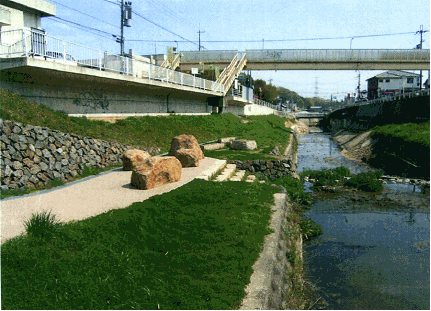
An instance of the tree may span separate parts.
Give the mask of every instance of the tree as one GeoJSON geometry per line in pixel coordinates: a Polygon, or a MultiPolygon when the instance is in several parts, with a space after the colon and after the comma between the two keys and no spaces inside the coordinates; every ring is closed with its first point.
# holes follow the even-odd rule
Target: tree
{"type": "Polygon", "coordinates": [[[261,99],[270,103],[275,103],[275,99],[278,97],[278,93],[277,89],[274,85],[270,84],[268,86],[264,80],[258,79],[253,81],[254,83],[254,94],[255,94],[261,99]]]}

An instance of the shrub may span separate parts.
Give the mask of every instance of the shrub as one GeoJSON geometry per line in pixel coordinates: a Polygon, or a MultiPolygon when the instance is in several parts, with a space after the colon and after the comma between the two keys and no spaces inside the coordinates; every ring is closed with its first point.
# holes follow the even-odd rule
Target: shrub
{"type": "Polygon", "coordinates": [[[381,173],[369,172],[365,172],[367,173],[362,173],[355,175],[349,180],[345,183],[345,186],[358,189],[359,190],[369,192],[378,192],[382,190],[383,188],[383,184],[379,179],[378,181],[377,176],[381,175],[381,173]]]}
{"type": "Polygon", "coordinates": [[[309,240],[312,238],[322,234],[323,232],[322,228],[321,226],[310,219],[301,219],[300,225],[301,229],[301,232],[304,238],[304,240],[309,240]]]}
{"type": "Polygon", "coordinates": [[[30,219],[24,222],[26,232],[29,237],[38,238],[43,238],[41,239],[52,237],[56,233],[59,226],[59,222],[56,219],[55,215],[51,214],[51,212],[44,211],[40,213],[32,214],[30,219]]]}
{"type": "Polygon", "coordinates": [[[281,178],[277,179],[273,182],[274,184],[283,186],[286,189],[290,199],[294,202],[298,203],[302,205],[310,205],[312,201],[312,199],[310,195],[304,192],[303,182],[289,175],[286,175],[281,178]]]}

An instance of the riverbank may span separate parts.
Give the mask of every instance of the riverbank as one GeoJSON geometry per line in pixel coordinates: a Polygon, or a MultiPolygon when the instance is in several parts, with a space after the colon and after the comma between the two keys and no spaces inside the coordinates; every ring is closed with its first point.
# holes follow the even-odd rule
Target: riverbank
{"type": "Polygon", "coordinates": [[[332,139],[338,143],[341,149],[341,155],[348,159],[362,163],[366,163],[377,169],[383,170],[386,175],[393,175],[393,177],[387,177],[387,179],[397,179],[404,177],[403,182],[415,184],[424,184],[423,180],[429,181],[429,122],[420,124],[389,125],[375,128],[362,132],[353,132],[346,130],[338,130],[331,133],[332,139]]]}

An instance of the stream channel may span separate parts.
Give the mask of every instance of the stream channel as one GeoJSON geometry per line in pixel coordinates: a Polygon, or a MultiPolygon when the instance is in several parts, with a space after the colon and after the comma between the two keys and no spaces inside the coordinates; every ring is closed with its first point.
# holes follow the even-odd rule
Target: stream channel
{"type": "MultiPolygon", "coordinates": [[[[304,242],[304,268],[306,280],[317,287],[320,295],[326,303],[316,304],[314,308],[335,309],[397,309],[430,309],[430,220],[429,195],[422,194],[420,187],[407,184],[386,184],[382,193],[374,194],[361,192],[331,193],[311,193],[313,201],[310,209],[304,212],[302,216],[310,219],[322,226],[323,234],[309,242],[304,242]]],[[[298,150],[298,172],[308,169],[317,170],[342,166],[348,167],[353,174],[373,170],[365,164],[345,159],[341,154],[336,142],[332,141],[327,133],[311,133],[300,136],[298,150]]],[[[304,187],[310,192],[311,183],[304,183],[304,187]]]]}

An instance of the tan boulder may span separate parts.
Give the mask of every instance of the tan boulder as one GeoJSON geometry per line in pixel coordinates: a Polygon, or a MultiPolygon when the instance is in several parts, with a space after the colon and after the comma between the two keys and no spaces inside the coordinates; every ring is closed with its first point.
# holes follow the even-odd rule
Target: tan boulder
{"type": "Polygon", "coordinates": [[[196,149],[180,149],[176,151],[176,157],[180,162],[183,168],[184,167],[198,167],[199,165],[199,155],[196,149]]]}
{"type": "Polygon", "coordinates": [[[130,171],[141,164],[152,156],[147,152],[143,150],[133,149],[129,149],[131,150],[126,150],[123,154],[122,158],[123,164],[123,170],[126,171],[130,171]]]}
{"type": "Polygon", "coordinates": [[[169,151],[168,155],[171,156],[176,156],[177,151],[181,149],[191,149],[196,150],[198,157],[199,161],[200,160],[205,158],[203,152],[196,139],[193,135],[186,135],[185,134],[178,136],[174,137],[171,143],[170,151],[169,151]]]}
{"type": "Polygon", "coordinates": [[[181,179],[181,171],[182,167],[180,162],[177,158],[168,156],[169,157],[152,157],[141,163],[133,170],[131,178],[131,184],[139,189],[145,190],[154,188],[162,186],[166,184],[176,182],[181,179]]]}

